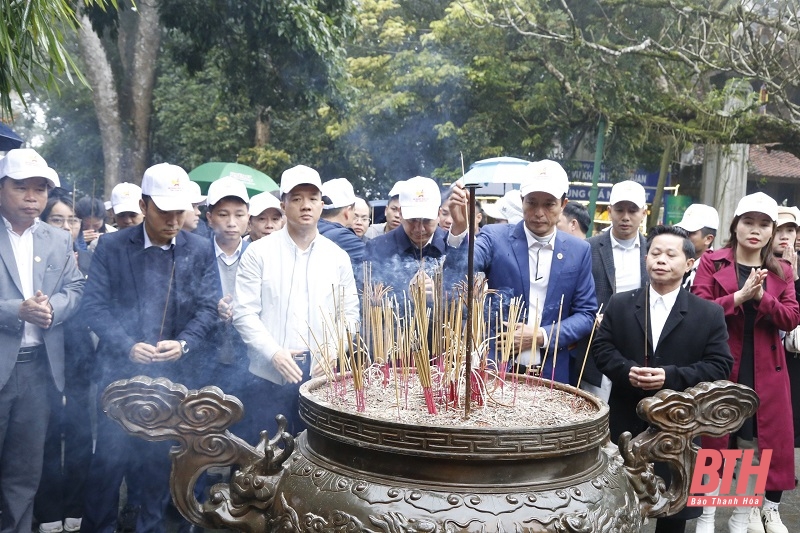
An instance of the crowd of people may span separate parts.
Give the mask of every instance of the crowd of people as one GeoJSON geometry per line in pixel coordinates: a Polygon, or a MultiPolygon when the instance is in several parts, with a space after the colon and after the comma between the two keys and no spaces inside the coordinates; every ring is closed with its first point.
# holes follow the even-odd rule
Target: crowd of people
{"type": "MultiPolygon", "coordinates": [[[[169,442],[152,443],[130,436],[100,412],[92,423],[97,395],[111,382],[136,376],[165,377],[193,388],[214,384],[243,401],[246,416],[231,430],[253,444],[262,430],[277,431],[276,414],[284,414],[293,434],[305,428],[298,411],[298,386],[337,361],[337,345],[326,332],[326,318],[337,316],[354,332],[359,327],[363,264],[370,263],[370,280],[392,287],[400,296],[416,283],[429,288],[438,274],[447,287],[464,280],[469,238],[466,189],[458,182],[443,192],[434,180],[415,176],[392,187],[382,223],[370,224],[370,207],[344,178],[323,181],[317,171],[301,164],[283,171],[279,192],[251,195],[239,180],[224,177],[212,183],[204,197],[182,168],[164,162],[146,169],[140,186],[122,182],[111,191],[109,205],[91,197],[76,201],[60,187],[58,175],[33,149],[17,149],[0,159],[0,214],[7,230],[0,235],[0,341],[0,497],[1,531],[29,532],[35,520],[40,533],[138,531],[163,532],[169,500],[169,442]],[[118,507],[124,482],[127,504],[135,524],[122,524],[118,507]]],[[[610,437],[646,429],[634,412],[638,401],[664,388],[682,390],[702,382],[729,379],[755,388],[762,406],[734,435],[702,441],[707,447],[773,450],[763,507],[736,507],[728,523],[730,532],[787,533],[777,510],[783,493],[794,488],[794,448],[798,443],[791,407],[800,370],[783,342],[799,324],[797,238],[800,210],[780,206],[763,192],[743,196],[730,223],[730,239],[719,249],[712,248],[721,220],[712,205],[692,204],[678,224],[640,231],[648,209],[644,187],[630,180],[614,184],[609,199],[610,229],[586,240],[591,220],[583,205],[568,201],[569,177],[558,162],[543,160],[528,164],[524,181],[493,204],[477,207],[474,269],[484,273],[490,290],[521,299],[526,318],[504,331],[514,339],[515,353],[510,369],[580,386],[610,403],[610,437]]],[[[714,532],[714,508],[690,508],[657,522],[656,532],[683,532],[688,518],[696,518],[699,533],[714,532]]]]}

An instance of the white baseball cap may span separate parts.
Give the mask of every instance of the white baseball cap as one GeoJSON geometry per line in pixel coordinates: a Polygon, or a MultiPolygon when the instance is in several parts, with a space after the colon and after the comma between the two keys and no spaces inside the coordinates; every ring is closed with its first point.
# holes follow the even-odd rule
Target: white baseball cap
{"type": "Polygon", "coordinates": [[[778,206],[778,212],[777,225],[778,227],[782,226],[786,224],[798,225],[798,221],[796,217],[794,208],[786,207],[782,206],[778,206]]]}
{"type": "Polygon", "coordinates": [[[646,193],[644,187],[635,181],[627,180],[613,184],[609,199],[609,204],[613,206],[617,203],[625,201],[631,202],[641,209],[646,207],[646,193]]]}
{"type": "Polygon", "coordinates": [[[187,192],[189,199],[192,204],[204,204],[206,201],[206,196],[202,195],[201,189],[199,184],[191,180],[187,185],[187,192]]]}
{"type": "Polygon", "coordinates": [[[222,199],[226,197],[235,197],[241,199],[245,204],[249,203],[250,199],[245,186],[243,182],[231,176],[226,176],[216,180],[209,185],[206,201],[208,205],[214,205],[222,199]]]}
{"type": "Polygon", "coordinates": [[[685,211],[681,220],[675,226],[679,227],[690,233],[697,231],[705,227],[716,230],[719,230],[719,216],[717,211],[714,207],[703,204],[692,204],[685,211]]]}
{"type": "Polygon", "coordinates": [[[282,215],[282,211],[280,207],[280,202],[277,197],[270,192],[263,192],[253,196],[250,200],[249,207],[249,216],[259,216],[266,210],[272,208],[276,209],[282,215]]]}
{"type": "Polygon", "coordinates": [[[434,180],[424,177],[418,176],[405,181],[399,193],[399,201],[403,218],[404,220],[419,219],[427,219],[432,220],[438,218],[439,210],[441,203],[441,193],[438,186],[434,180]]]}
{"type": "Polygon", "coordinates": [[[21,148],[19,149],[13,149],[7,152],[5,157],[0,162],[0,178],[4,177],[8,177],[15,180],[23,180],[35,177],[41,177],[46,179],[51,187],[60,187],[60,181],[57,172],[48,166],[46,162],[34,149],[28,148],[21,148]]]}
{"type": "Polygon", "coordinates": [[[322,184],[322,190],[323,199],[327,199],[323,209],[334,209],[354,205],[356,198],[352,184],[346,178],[336,178],[328,181],[322,184]]]}
{"type": "Polygon", "coordinates": [[[390,190],[388,196],[390,199],[395,196],[399,195],[406,182],[405,180],[400,180],[402,181],[397,181],[390,190]]]}
{"type": "Polygon", "coordinates": [[[521,183],[520,192],[522,197],[532,192],[544,192],[550,194],[559,200],[567,194],[569,187],[569,179],[566,172],[560,164],[551,160],[540,160],[542,161],[532,162],[527,165],[523,171],[524,176],[521,183]]]}
{"type": "Polygon", "coordinates": [[[131,212],[141,214],[139,202],[142,197],[142,190],[139,186],[132,183],[124,182],[118,184],[112,189],[111,196],[111,208],[113,208],[114,214],[118,214],[126,212],[131,212]]]}
{"type": "Polygon", "coordinates": [[[506,192],[506,194],[493,204],[487,204],[482,207],[487,215],[493,218],[498,219],[507,220],[509,224],[515,224],[521,221],[523,218],[521,195],[518,190],[513,189],[506,192]]]}
{"type": "Polygon", "coordinates": [[[158,208],[164,211],[185,211],[193,208],[189,190],[191,182],[185,170],[178,166],[165,163],[160,163],[149,168],[144,172],[142,183],[142,194],[150,197],[158,208]]]}
{"type": "Polygon", "coordinates": [[[749,212],[757,212],[762,213],[770,217],[773,221],[777,221],[778,215],[778,207],[777,203],[774,199],[762,192],[758,192],[745,196],[740,200],[734,213],[735,216],[740,216],[749,212]]]}
{"type": "Polygon", "coordinates": [[[280,191],[281,194],[286,194],[292,191],[296,186],[306,184],[312,185],[321,191],[322,187],[321,179],[319,173],[313,168],[303,165],[298,165],[284,171],[281,176],[280,191]]]}

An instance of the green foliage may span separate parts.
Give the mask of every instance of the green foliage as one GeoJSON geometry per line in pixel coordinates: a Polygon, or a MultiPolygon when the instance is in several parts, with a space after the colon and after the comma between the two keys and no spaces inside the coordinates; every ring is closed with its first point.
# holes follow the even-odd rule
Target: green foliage
{"type": "Polygon", "coordinates": [[[241,148],[252,144],[255,112],[245,97],[226,94],[224,76],[212,61],[205,70],[190,74],[185,66],[176,64],[168,54],[162,54],[154,97],[153,147],[154,159],[180,165],[189,170],[209,161],[236,161],[241,148]]]}
{"type": "MultiPolygon", "coordinates": [[[[0,0],[0,14],[3,22],[0,26],[0,114],[12,114],[11,95],[12,91],[19,94],[24,105],[26,87],[57,89],[58,75],[64,74],[71,81],[74,73],[81,82],[84,81],[71,55],[64,46],[65,35],[76,27],[77,22],[72,2],[65,0],[29,0],[24,2],[15,0],[0,0]]],[[[96,5],[104,9],[107,4],[115,5],[116,0],[81,0],[85,5],[96,5]]]]}

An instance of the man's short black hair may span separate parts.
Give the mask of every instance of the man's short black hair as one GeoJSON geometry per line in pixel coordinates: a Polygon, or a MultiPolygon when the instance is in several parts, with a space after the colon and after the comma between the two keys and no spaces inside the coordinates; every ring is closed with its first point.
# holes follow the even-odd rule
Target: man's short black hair
{"type": "Polygon", "coordinates": [[[653,239],[657,236],[666,234],[681,237],[683,240],[683,244],[682,249],[687,259],[695,257],[695,248],[686,231],[680,227],[669,225],[657,225],[651,229],[646,238],[646,251],[648,252],[653,239]]]}
{"type": "Polygon", "coordinates": [[[709,235],[716,237],[717,233],[717,230],[709,227],[704,227],[700,229],[701,233],[702,236],[705,237],[709,235]]]}
{"type": "Polygon", "coordinates": [[[332,219],[336,217],[345,210],[354,206],[344,206],[335,208],[323,209],[322,211],[321,218],[328,220],[332,219]]]}
{"type": "Polygon", "coordinates": [[[584,234],[588,232],[591,221],[591,218],[586,207],[581,203],[574,201],[569,201],[563,210],[564,216],[569,220],[576,220],[578,223],[581,230],[584,234]]]}

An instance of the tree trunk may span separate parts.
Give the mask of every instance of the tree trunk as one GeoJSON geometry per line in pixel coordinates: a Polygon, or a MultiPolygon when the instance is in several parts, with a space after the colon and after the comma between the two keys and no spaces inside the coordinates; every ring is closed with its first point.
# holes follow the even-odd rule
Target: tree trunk
{"type": "Polygon", "coordinates": [[[109,196],[112,188],[121,181],[121,162],[123,154],[123,138],[122,127],[119,109],[119,101],[113,71],[107,55],[99,38],[92,28],[91,23],[86,15],[80,15],[78,36],[80,51],[84,61],[84,72],[87,80],[93,89],[92,98],[101,136],[104,160],[104,185],[105,197],[109,196]]]}
{"type": "Polygon", "coordinates": [[[674,141],[671,137],[666,139],[661,161],[660,165],[659,176],[653,202],[652,202],[646,226],[647,231],[659,223],[660,213],[662,204],[664,188],[666,184],[666,180],[669,173],[671,160],[674,149],[674,141]]]}
{"type": "Polygon", "coordinates": [[[131,83],[132,112],[131,116],[133,127],[133,144],[134,148],[131,167],[131,173],[136,181],[140,182],[143,174],[150,162],[150,121],[152,109],[152,102],[157,60],[161,37],[157,0],[140,0],[136,2],[139,16],[136,33],[131,70],[127,73],[131,83]]]}
{"type": "Polygon", "coordinates": [[[263,108],[265,107],[257,105],[254,146],[257,147],[263,147],[269,145],[271,138],[271,124],[270,119],[271,107],[263,108]]]}

